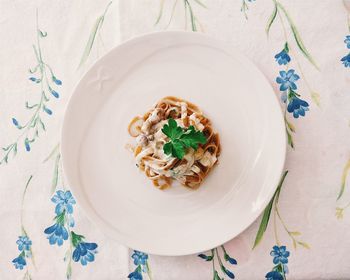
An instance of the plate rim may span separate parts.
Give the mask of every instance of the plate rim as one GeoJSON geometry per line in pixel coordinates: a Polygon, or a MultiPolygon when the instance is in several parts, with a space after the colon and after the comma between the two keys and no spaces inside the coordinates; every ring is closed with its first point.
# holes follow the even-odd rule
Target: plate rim
{"type": "MultiPolygon", "coordinates": [[[[174,30],[170,31],[157,31],[140,34],[124,41],[111,49],[92,64],[83,74],[72,90],[65,108],[63,117],[60,141],[60,149],[62,164],[62,170],[69,187],[83,212],[88,219],[99,228],[102,233],[121,244],[133,249],[132,242],[126,242],[126,240],[119,238],[108,229],[104,221],[99,218],[95,210],[88,206],[90,202],[85,199],[75,195],[80,192],[81,186],[74,186],[67,175],[66,168],[68,164],[65,154],[69,145],[65,131],[68,130],[68,112],[73,102],[74,96],[82,82],[89,73],[94,71],[97,66],[102,63],[103,59],[111,53],[123,48],[140,40],[161,36],[166,36],[174,34],[175,36],[182,35],[188,36],[201,37],[212,42],[216,41],[220,47],[230,48],[230,52],[234,52],[236,54],[247,63],[248,67],[253,69],[259,73],[266,82],[274,97],[275,106],[278,106],[279,119],[283,124],[283,112],[274,90],[270,82],[265,75],[256,65],[256,64],[240,51],[233,47],[230,43],[206,34],[181,30],[174,30]]],[[[281,165],[276,173],[279,175],[273,184],[274,185],[266,196],[267,198],[255,212],[249,220],[235,236],[228,237],[219,242],[211,242],[211,244],[216,244],[207,248],[203,248],[203,250],[189,251],[185,253],[182,251],[177,253],[175,252],[167,253],[160,250],[142,250],[146,253],[163,256],[181,256],[190,255],[210,250],[224,244],[240,235],[256,221],[263,212],[266,207],[271,200],[276,190],[285,166],[287,150],[287,137],[282,125],[282,132],[280,135],[283,145],[282,153],[280,156],[281,165]]]]}

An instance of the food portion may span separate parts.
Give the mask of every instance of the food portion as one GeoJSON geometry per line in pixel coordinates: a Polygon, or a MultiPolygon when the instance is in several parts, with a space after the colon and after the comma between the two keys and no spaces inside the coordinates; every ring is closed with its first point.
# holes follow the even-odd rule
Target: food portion
{"type": "Polygon", "coordinates": [[[198,107],[187,101],[174,97],[165,97],[158,102],[152,109],[142,116],[135,117],[130,123],[128,127],[129,134],[136,139],[136,144],[131,146],[130,148],[134,155],[136,162],[136,166],[145,173],[148,178],[152,180],[154,185],[160,189],[164,189],[170,186],[173,180],[179,181],[183,185],[192,189],[197,189],[203,180],[217,162],[220,154],[220,144],[219,135],[213,131],[210,120],[204,116],[198,107]]]}

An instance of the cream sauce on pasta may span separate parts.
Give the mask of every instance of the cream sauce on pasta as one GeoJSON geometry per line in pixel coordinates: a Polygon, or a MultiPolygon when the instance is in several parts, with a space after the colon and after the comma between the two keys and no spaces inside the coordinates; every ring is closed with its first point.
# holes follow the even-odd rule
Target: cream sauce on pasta
{"type": "Polygon", "coordinates": [[[128,129],[131,136],[135,138],[135,144],[131,148],[134,154],[137,166],[152,180],[155,186],[163,189],[170,186],[173,180],[177,180],[183,185],[193,189],[197,188],[212,168],[217,163],[220,152],[220,143],[218,134],[213,132],[210,121],[203,115],[199,108],[191,103],[175,97],[165,97],[155,104],[155,106],[143,116],[136,116],[130,123],[128,129]],[[200,145],[196,152],[193,148],[188,148],[185,155],[181,160],[165,154],[163,150],[163,145],[169,141],[168,137],[162,132],[162,128],[167,124],[169,118],[173,118],[179,127],[188,128],[191,124],[197,130],[203,132],[207,139],[206,144],[200,145]]]}

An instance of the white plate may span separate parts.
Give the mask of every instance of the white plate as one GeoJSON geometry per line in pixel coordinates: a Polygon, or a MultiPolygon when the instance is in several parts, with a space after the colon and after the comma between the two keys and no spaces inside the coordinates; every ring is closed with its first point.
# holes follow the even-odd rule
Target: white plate
{"type": "Polygon", "coordinates": [[[96,63],[79,83],[68,105],[64,120],[61,149],[65,174],[76,198],[88,215],[105,233],[131,248],[150,253],[162,255],[185,255],[207,250],[227,242],[248,227],[261,213],[273,195],[283,168],[286,149],[285,129],[279,104],[271,87],[261,72],[246,58],[224,43],[196,33],[178,32],[159,32],[135,38],[115,48],[96,63]],[[157,100],[169,95],[181,97],[199,106],[212,121],[221,138],[222,150],[219,163],[198,190],[193,191],[177,185],[163,192],[153,187],[151,182],[135,166],[134,158],[124,146],[133,141],[126,130],[131,118],[148,110],[157,100]]]}

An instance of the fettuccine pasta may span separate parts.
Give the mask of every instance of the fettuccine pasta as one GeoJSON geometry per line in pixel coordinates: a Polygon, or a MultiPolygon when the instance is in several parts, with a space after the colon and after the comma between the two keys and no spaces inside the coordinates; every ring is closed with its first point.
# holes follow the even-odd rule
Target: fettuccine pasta
{"type": "Polygon", "coordinates": [[[129,135],[135,138],[136,144],[130,147],[135,158],[137,167],[145,173],[147,177],[153,181],[154,186],[163,189],[169,187],[174,179],[189,188],[194,189],[198,188],[201,183],[216,163],[220,154],[220,142],[219,135],[213,131],[210,120],[204,116],[200,109],[196,105],[176,97],[165,97],[158,102],[154,107],[142,116],[138,116],[132,119],[128,127],[129,135]],[[162,128],[167,124],[169,119],[174,119],[179,126],[185,129],[192,126],[198,131],[202,132],[206,138],[206,144],[199,144],[197,149],[190,148],[186,149],[185,155],[180,159],[164,153],[163,147],[170,139],[162,132],[162,128]]]}

